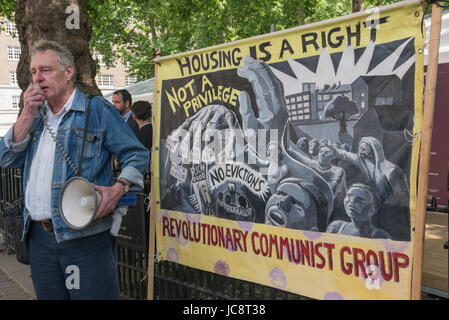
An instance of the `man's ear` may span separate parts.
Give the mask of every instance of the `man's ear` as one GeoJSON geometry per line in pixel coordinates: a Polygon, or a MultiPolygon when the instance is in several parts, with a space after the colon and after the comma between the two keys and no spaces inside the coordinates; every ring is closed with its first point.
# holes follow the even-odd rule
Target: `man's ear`
{"type": "Polygon", "coordinates": [[[67,80],[70,80],[75,77],[75,74],[73,66],[70,64],[68,64],[65,69],[64,71],[66,76],[67,80]]]}

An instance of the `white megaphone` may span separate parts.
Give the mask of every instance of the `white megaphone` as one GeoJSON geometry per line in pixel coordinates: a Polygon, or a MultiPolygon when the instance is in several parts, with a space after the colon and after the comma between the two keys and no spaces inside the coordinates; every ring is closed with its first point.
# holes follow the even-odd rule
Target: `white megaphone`
{"type": "MultiPolygon", "coordinates": [[[[61,191],[59,199],[59,205],[62,218],[66,225],[73,229],[80,230],[88,226],[93,220],[99,205],[102,200],[102,196],[100,192],[96,191],[90,182],[81,177],[73,177],[66,182],[61,191]]],[[[136,202],[136,195],[132,192],[128,192],[120,199],[113,216],[113,224],[111,230],[112,235],[117,236],[120,226],[122,216],[126,215],[127,209],[134,206],[136,202]]]]}

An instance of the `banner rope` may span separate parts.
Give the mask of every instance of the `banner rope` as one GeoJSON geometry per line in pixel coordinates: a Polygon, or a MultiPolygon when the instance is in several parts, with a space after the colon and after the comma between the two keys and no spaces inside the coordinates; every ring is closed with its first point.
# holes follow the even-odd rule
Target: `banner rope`
{"type": "Polygon", "coordinates": [[[434,4],[444,9],[448,9],[449,7],[449,0],[425,0],[424,2],[426,3],[426,7],[424,8],[423,15],[421,23],[421,31],[423,35],[423,32],[424,18],[429,7],[430,6],[434,4]]]}
{"type": "Polygon", "coordinates": [[[150,210],[150,194],[146,194],[142,192],[133,192],[137,195],[141,195],[144,196],[144,204],[146,208],[146,210],[144,211],[149,212],[150,210]]]}
{"type": "Polygon", "coordinates": [[[427,8],[430,5],[435,4],[440,7],[444,9],[445,9],[449,8],[449,0],[425,0],[426,4],[427,2],[427,8]]]}

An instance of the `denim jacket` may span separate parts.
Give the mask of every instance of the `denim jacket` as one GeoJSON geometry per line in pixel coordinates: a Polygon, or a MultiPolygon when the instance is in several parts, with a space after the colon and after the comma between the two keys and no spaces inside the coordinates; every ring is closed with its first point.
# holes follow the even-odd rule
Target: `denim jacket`
{"type": "MultiPolygon", "coordinates": [[[[82,163],[81,176],[92,183],[102,186],[112,186],[114,183],[111,164],[111,154],[115,154],[122,168],[119,178],[124,178],[143,189],[143,174],[148,163],[149,152],[138,140],[135,135],[110,102],[101,97],[97,96],[91,100],[89,122],[82,163]]],[[[64,223],[59,206],[59,196],[65,182],[75,175],[56,147],[51,191],[52,221],[57,242],[88,236],[111,229],[112,223],[112,215],[110,214],[95,220],[83,230],[75,230],[70,228],[64,223]]],[[[40,114],[38,113],[33,121],[28,135],[24,141],[16,144],[12,142],[14,125],[0,141],[0,166],[7,168],[23,168],[23,194],[25,194],[31,166],[44,126],[40,114]]],[[[75,97],[70,109],[63,117],[58,128],[57,137],[77,169],[80,158],[86,112],[89,97],[76,88],[75,97]]],[[[28,230],[30,222],[30,216],[25,208],[24,213],[24,237],[28,230]]]]}

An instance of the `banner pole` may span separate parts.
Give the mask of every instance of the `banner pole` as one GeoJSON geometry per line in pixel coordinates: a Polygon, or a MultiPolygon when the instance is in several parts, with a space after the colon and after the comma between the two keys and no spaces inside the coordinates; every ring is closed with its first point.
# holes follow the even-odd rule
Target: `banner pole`
{"type": "MultiPolygon", "coordinates": [[[[147,300],[154,300],[154,270],[155,248],[156,219],[156,203],[154,193],[154,177],[153,166],[151,166],[151,189],[150,204],[149,235],[148,270],[148,275],[147,282],[148,280],[147,291],[147,300]]],[[[152,119],[153,125],[154,123],[154,108],[158,93],[157,90],[157,78],[158,62],[155,62],[155,74],[154,81],[153,102],[152,119]]],[[[153,134],[153,140],[151,153],[153,156],[155,149],[155,144],[157,147],[158,143],[155,140],[156,135],[153,134]]],[[[161,52],[160,48],[156,48],[156,58],[160,57],[161,52]]],[[[152,129],[154,130],[154,124],[152,129]]],[[[152,161],[154,158],[152,155],[152,161]]]]}
{"type": "Polygon", "coordinates": [[[427,207],[428,176],[429,170],[431,143],[434,112],[434,107],[438,65],[438,61],[440,38],[442,14],[443,8],[436,4],[432,5],[431,23],[429,41],[429,48],[424,101],[424,112],[422,130],[422,139],[419,166],[417,208],[415,223],[415,247],[413,261],[411,300],[421,300],[422,282],[423,252],[425,234],[425,222],[427,207]]]}

